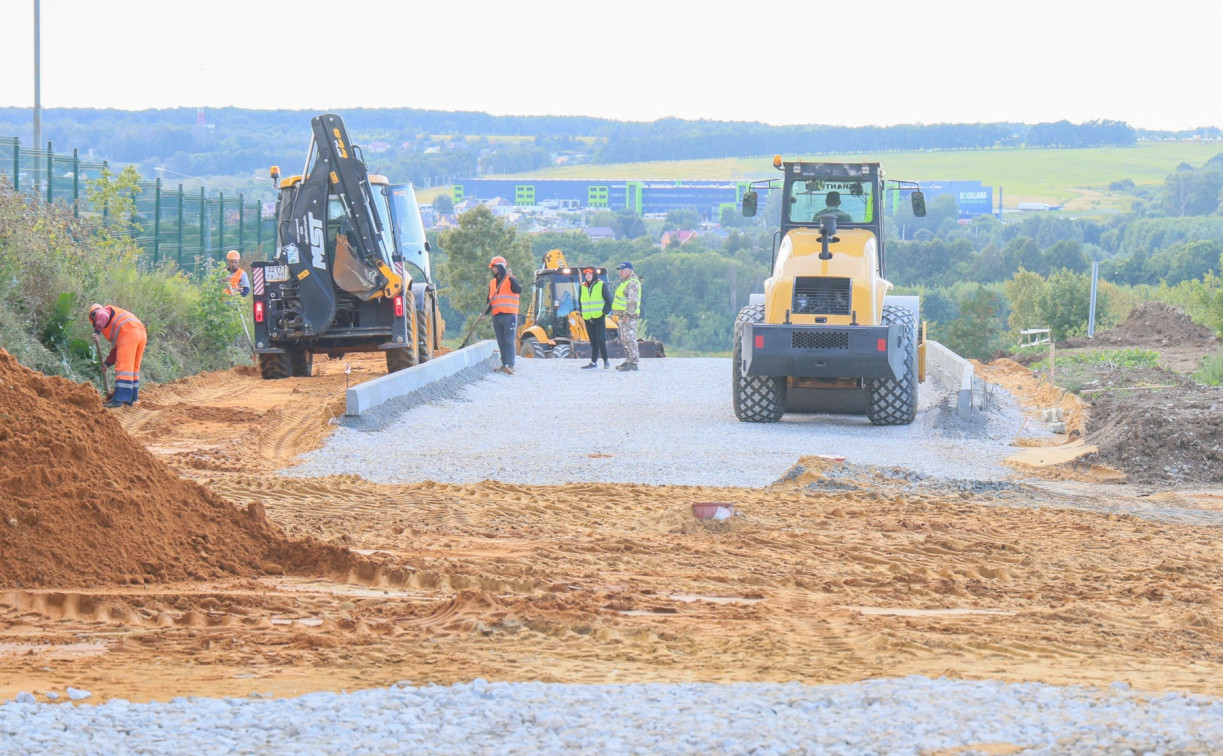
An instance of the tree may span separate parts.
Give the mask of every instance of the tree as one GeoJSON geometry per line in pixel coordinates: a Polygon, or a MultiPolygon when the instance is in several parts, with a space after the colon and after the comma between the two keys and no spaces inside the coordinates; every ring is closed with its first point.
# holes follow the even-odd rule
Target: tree
{"type": "MultiPolygon", "coordinates": [[[[534,268],[530,242],[518,236],[514,228],[493,215],[487,207],[481,205],[459,216],[459,227],[442,233],[438,239],[446,255],[439,263],[437,279],[444,283],[438,294],[446,296],[455,310],[469,318],[483,312],[487,303],[489,272],[489,261],[497,255],[506,258],[509,268],[517,275],[525,290],[531,285],[534,268]]],[[[528,305],[529,297],[522,297],[521,307],[528,305]]],[[[491,326],[486,323],[484,328],[491,331],[491,326]]]]}
{"type": "Polygon", "coordinates": [[[1062,239],[1046,250],[1044,257],[1044,269],[1050,271],[1064,269],[1076,272],[1085,272],[1091,268],[1091,261],[1083,250],[1082,246],[1079,242],[1062,239]]]}
{"type": "Polygon", "coordinates": [[[1001,331],[1001,306],[998,296],[983,286],[978,286],[974,295],[960,305],[958,318],[938,329],[940,336],[948,347],[962,356],[983,360],[988,360],[999,346],[1001,331]]]}
{"type": "Polygon", "coordinates": [[[89,181],[86,186],[86,201],[89,208],[100,215],[98,233],[103,246],[135,249],[131,239],[143,230],[136,222],[136,195],[142,191],[139,185],[141,177],[134,167],[129,165],[116,175],[104,167],[97,178],[89,181]]]}
{"type": "Polygon", "coordinates": [[[454,202],[450,195],[446,194],[440,194],[432,201],[432,207],[435,212],[441,214],[450,214],[454,212],[454,202]]]}
{"type": "Polygon", "coordinates": [[[700,226],[702,219],[700,215],[695,209],[689,208],[682,208],[684,209],[673,210],[667,213],[666,218],[666,229],[671,230],[693,230],[700,226]]]}

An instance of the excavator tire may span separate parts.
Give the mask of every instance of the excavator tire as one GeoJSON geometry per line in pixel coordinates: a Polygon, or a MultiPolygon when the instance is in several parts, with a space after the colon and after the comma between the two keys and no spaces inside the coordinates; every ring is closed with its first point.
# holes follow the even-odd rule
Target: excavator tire
{"type": "Polygon", "coordinates": [[[742,374],[742,334],[748,324],[764,322],[764,305],[749,305],[741,310],[736,319],[732,352],[733,387],[732,402],[737,419],[746,422],[777,422],[785,414],[787,382],[785,377],[771,376],[747,376],[742,374]]]}
{"type": "Polygon", "coordinates": [[[282,379],[291,377],[292,371],[288,352],[279,354],[258,354],[258,360],[261,377],[266,380],[282,379]]]}
{"type": "Polygon", "coordinates": [[[884,305],[882,315],[882,325],[900,324],[905,326],[900,347],[904,352],[904,372],[899,379],[888,378],[867,380],[867,416],[871,423],[877,425],[906,425],[911,423],[916,415],[918,399],[917,346],[917,321],[912,311],[902,306],[884,305]]]}
{"type": "Polygon", "coordinates": [[[388,373],[393,373],[413,366],[415,363],[413,351],[410,347],[405,347],[401,348],[393,348],[385,350],[387,370],[388,373]]]}
{"type": "Polygon", "coordinates": [[[288,353],[292,376],[296,377],[310,377],[312,373],[313,354],[305,349],[296,349],[288,353]]]}
{"type": "Polygon", "coordinates": [[[562,359],[569,359],[572,355],[571,343],[558,340],[554,346],[551,353],[551,358],[562,359]]]}
{"type": "Polygon", "coordinates": [[[419,363],[423,363],[432,359],[434,351],[433,333],[435,321],[435,303],[426,297],[424,317],[418,316],[416,320],[419,363]]]}

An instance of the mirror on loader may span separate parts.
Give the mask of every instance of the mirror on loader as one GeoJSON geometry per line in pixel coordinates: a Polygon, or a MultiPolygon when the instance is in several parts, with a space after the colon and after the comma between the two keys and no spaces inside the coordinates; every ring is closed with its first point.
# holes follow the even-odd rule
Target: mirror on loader
{"type": "Polygon", "coordinates": [[[753,190],[749,190],[744,193],[742,199],[742,215],[746,217],[751,217],[755,216],[757,212],[758,198],[757,192],[753,190]]]}
{"type": "Polygon", "coordinates": [[[919,190],[914,190],[911,194],[911,198],[912,212],[915,217],[926,217],[926,208],[923,193],[919,190]]]}

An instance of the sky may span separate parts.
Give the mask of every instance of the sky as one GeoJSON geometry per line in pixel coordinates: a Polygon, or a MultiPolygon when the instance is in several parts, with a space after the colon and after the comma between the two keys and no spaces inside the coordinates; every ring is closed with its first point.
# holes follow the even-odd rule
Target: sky
{"type": "MultiPolygon", "coordinates": [[[[676,117],[792,124],[883,125],[902,123],[1122,120],[1141,128],[1175,130],[1222,124],[1223,4],[1216,0],[1137,1],[1133,0],[865,0],[858,2],[739,0],[619,0],[601,3],[547,0],[41,0],[42,107],[159,108],[190,106],[323,111],[365,106],[481,111],[499,115],[584,115],[639,121],[676,117]]],[[[33,0],[0,0],[0,106],[33,106],[33,0]]]]}

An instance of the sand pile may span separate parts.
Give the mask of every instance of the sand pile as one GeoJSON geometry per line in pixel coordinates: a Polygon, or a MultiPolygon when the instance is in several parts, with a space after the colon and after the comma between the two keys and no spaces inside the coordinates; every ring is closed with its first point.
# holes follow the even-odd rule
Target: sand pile
{"type": "Polygon", "coordinates": [[[178,477],[124,431],[92,387],[30,371],[0,349],[0,519],[0,586],[35,585],[79,586],[100,583],[141,583],[293,571],[312,572],[343,567],[348,552],[314,543],[289,541],[264,518],[262,504],[255,503],[242,511],[202,487],[178,477]]]}

